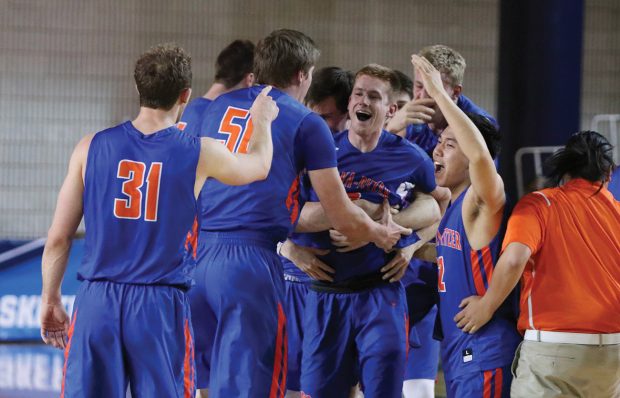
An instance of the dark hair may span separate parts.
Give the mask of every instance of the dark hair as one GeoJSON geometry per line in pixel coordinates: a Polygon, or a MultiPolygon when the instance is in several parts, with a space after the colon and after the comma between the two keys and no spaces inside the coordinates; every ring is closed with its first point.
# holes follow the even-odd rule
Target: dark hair
{"type": "Polygon", "coordinates": [[[353,72],[332,66],[322,68],[313,74],[313,80],[311,85],[305,98],[305,102],[310,106],[315,105],[330,97],[334,98],[338,110],[343,113],[347,113],[348,103],[352,91],[354,80],[353,72]]]}
{"type": "Polygon", "coordinates": [[[401,89],[399,80],[393,69],[377,64],[368,64],[360,69],[355,75],[356,80],[359,76],[364,75],[374,77],[389,83],[390,89],[389,96],[389,100],[392,101],[396,95],[401,89]]]}
{"type": "Polygon", "coordinates": [[[398,78],[400,87],[400,92],[405,92],[412,100],[413,96],[413,82],[411,78],[404,73],[399,70],[393,69],[394,72],[398,78]]]}
{"type": "Polygon", "coordinates": [[[273,32],[258,43],[256,48],[254,60],[254,71],[256,75],[256,79],[259,84],[269,84],[279,88],[286,88],[290,86],[292,80],[298,72],[302,71],[306,74],[316,63],[320,53],[313,40],[302,32],[288,29],[280,29],[273,32]]]}
{"type": "Polygon", "coordinates": [[[557,151],[545,161],[545,175],[548,179],[550,186],[558,186],[565,175],[567,174],[572,178],[582,178],[592,182],[601,182],[599,190],[608,179],[611,171],[614,166],[613,153],[613,147],[603,135],[593,131],[581,131],[571,136],[565,146],[557,151]]]}
{"type": "Polygon", "coordinates": [[[484,139],[487,147],[492,158],[495,159],[499,154],[501,150],[501,134],[497,127],[486,117],[478,114],[465,112],[465,113],[474,124],[480,132],[484,139]]]}
{"type": "Polygon", "coordinates": [[[217,58],[215,66],[216,71],[215,76],[216,82],[221,83],[228,89],[238,84],[247,75],[252,72],[254,57],[254,52],[255,46],[250,40],[235,40],[221,51],[217,58]]]}
{"type": "Polygon", "coordinates": [[[191,57],[183,49],[171,43],[155,46],[140,56],[135,64],[134,76],[140,99],[140,106],[157,109],[170,110],[175,103],[183,90],[191,87],[192,80],[191,57]]]}

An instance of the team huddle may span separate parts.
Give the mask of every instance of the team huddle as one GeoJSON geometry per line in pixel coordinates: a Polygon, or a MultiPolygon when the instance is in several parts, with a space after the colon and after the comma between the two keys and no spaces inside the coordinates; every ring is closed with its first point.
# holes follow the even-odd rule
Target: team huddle
{"type": "Polygon", "coordinates": [[[41,333],[45,342],[66,351],[61,397],[125,397],[128,386],[133,397],[373,397],[433,397],[440,357],[449,397],[620,397],[620,205],[607,188],[614,168],[611,145],[598,132],[577,132],[548,162],[552,187],[528,194],[512,210],[496,165],[502,141],[497,120],[462,94],[465,60],[457,51],[442,45],[432,45],[411,56],[413,77],[379,64],[364,65],[355,74],[334,66],[315,71],[320,52],[313,40],[301,32],[281,28],[258,42],[235,40],[217,57],[215,83],[204,96],[191,100],[191,57],[176,45],[160,45],[139,56],[134,74],[141,107],[137,118],[83,138],[73,151],[44,252],[41,333]],[[60,289],[73,236],[83,216],[86,228],[86,250],[77,275],[81,283],[70,319],[61,303],[60,289]]]}

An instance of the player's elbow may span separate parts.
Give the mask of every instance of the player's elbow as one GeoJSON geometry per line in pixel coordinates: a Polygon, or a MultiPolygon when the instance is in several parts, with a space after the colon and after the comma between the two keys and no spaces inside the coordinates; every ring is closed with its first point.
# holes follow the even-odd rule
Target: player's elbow
{"type": "Polygon", "coordinates": [[[271,161],[264,161],[259,167],[257,171],[257,180],[265,180],[268,176],[270,172],[271,166],[271,161]]]}
{"type": "Polygon", "coordinates": [[[45,244],[46,248],[61,248],[65,247],[70,246],[73,238],[72,234],[69,234],[64,231],[61,231],[56,228],[52,227],[48,232],[47,238],[45,244]]]}

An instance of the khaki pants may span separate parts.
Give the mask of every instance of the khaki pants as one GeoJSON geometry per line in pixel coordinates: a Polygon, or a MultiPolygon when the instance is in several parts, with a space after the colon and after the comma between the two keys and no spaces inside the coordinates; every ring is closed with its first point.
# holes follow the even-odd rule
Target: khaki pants
{"type": "Polygon", "coordinates": [[[513,378],[511,389],[511,397],[521,398],[546,397],[569,397],[616,398],[620,397],[620,345],[609,345],[603,346],[568,344],[547,343],[532,341],[524,341],[517,350],[512,368],[513,378]]]}

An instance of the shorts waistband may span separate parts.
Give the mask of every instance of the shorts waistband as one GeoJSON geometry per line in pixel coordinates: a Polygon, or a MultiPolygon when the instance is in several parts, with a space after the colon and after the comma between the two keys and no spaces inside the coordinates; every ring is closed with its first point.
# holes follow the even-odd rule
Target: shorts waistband
{"type": "Polygon", "coordinates": [[[221,244],[251,246],[258,246],[275,252],[278,241],[267,233],[259,231],[251,231],[246,231],[215,232],[207,231],[200,231],[199,235],[199,239],[202,239],[204,244],[221,244]]]}
{"type": "Polygon", "coordinates": [[[354,278],[344,282],[339,282],[333,283],[313,280],[309,286],[311,290],[322,293],[357,293],[369,289],[388,284],[391,283],[387,280],[383,280],[381,272],[354,278]]]}
{"type": "Polygon", "coordinates": [[[600,334],[575,333],[567,332],[543,331],[537,330],[525,330],[524,340],[551,343],[589,345],[596,345],[600,346],[607,345],[613,345],[620,344],[620,333],[600,334]]]}

